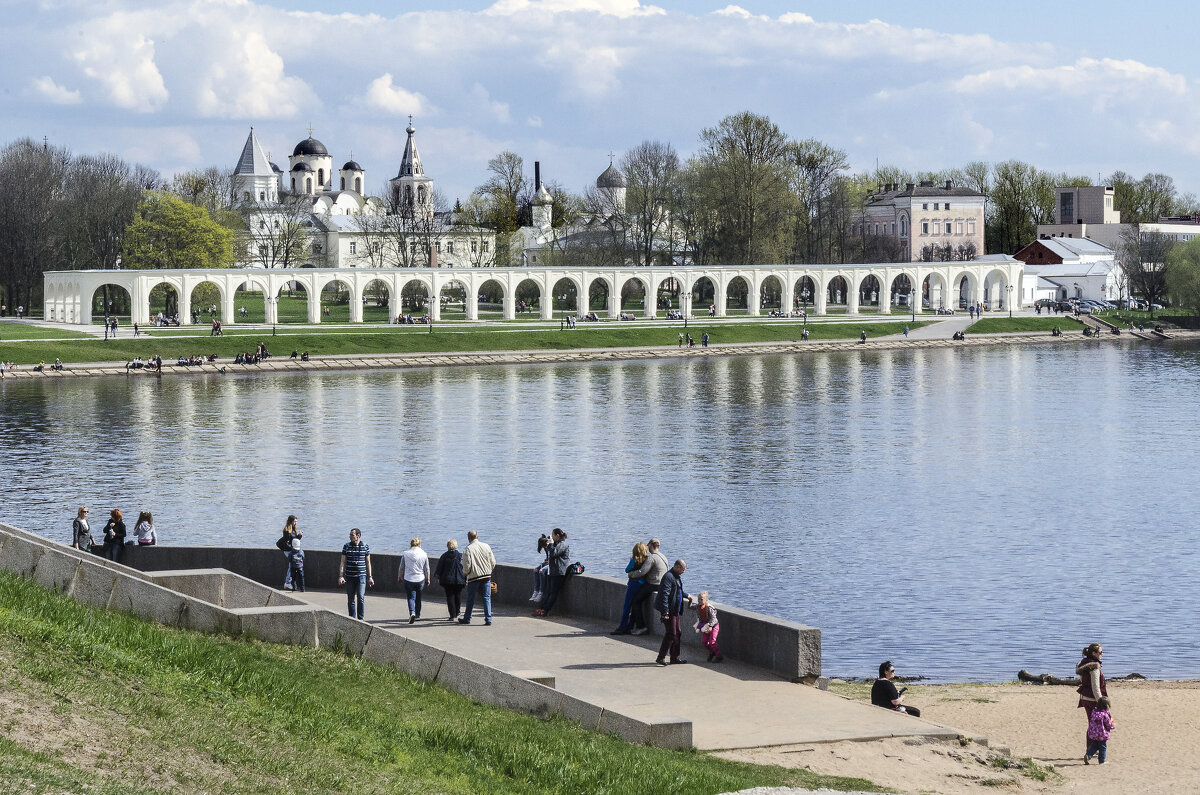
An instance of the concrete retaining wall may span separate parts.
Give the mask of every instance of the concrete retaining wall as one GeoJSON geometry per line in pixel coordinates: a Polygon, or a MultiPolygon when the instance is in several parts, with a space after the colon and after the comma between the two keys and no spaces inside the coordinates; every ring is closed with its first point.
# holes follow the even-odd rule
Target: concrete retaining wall
{"type": "MultiPolygon", "coordinates": [[[[819,629],[714,602],[718,610],[721,624],[720,645],[725,656],[760,667],[792,681],[812,681],[821,674],[821,638],[819,629]]],[[[126,563],[143,571],[223,568],[271,588],[282,587],[286,566],[285,554],[274,548],[179,547],[157,546],[153,547],[126,547],[126,563]]],[[[626,581],[604,576],[588,574],[569,577],[555,610],[565,614],[610,622],[615,629],[624,600],[626,581]]],[[[534,567],[499,563],[493,577],[499,590],[494,602],[529,609],[534,567]]],[[[305,569],[307,586],[319,589],[336,589],[340,552],[325,550],[305,550],[305,569]]],[[[372,554],[375,591],[388,593],[403,591],[397,582],[399,555],[372,554]]],[[[683,644],[702,649],[700,636],[687,626],[683,633],[683,644]]],[[[660,632],[656,613],[648,607],[647,625],[655,635],[660,632]]],[[[441,600],[443,591],[435,583],[426,592],[428,600],[441,600]]],[[[256,604],[257,594],[238,604],[256,604]]]]}
{"type": "MultiPolygon", "coordinates": [[[[0,523],[0,568],[62,593],[81,603],[122,612],[165,625],[233,636],[251,635],[265,641],[330,648],[386,665],[422,681],[434,682],[479,702],[547,717],[556,714],[594,730],[613,734],[626,741],[676,749],[692,747],[691,722],[673,718],[654,721],[639,720],[559,692],[552,688],[446,652],[388,630],[299,601],[254,581],[256,573],[268,582],[281,575],[283,555],[276,550],[235,550],[165,547],[129,548],[126,561],[150,569],[143,572],[0,523]],[[227,562],[239,571],[234,574],[214,565],[195,567],[187,565],[202,560],[227,562]]],[[[337,552],[305,553],[318,561],[312,571],[321,578],[336,582],[337,552]]],[[[377,561],[375,572],[381,582],[396,583],[395,559],[377,561]]]]}

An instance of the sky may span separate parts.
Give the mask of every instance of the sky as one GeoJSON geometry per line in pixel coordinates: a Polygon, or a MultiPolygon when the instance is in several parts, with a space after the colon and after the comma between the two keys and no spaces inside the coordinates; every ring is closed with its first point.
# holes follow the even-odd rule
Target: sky
{"type": "Polygon", "coordinates": [[[1200,63],[1194,56],[1190,8],[1181,2],[1142,6],[1098,0],[1083,14],[1066,4],[927,2],[745,0],[741,3],[617,0],[452,0],[444,4],[350,0],[333,3],[310,0],[0,0],[6,44],[0,52],[0,144],[28,136],[85,153],[110,152],[170,173],[213,165],[232,170],[250,127],[280,166],[311,126],[339,166],[352,155],[366,169],[368,190],[379,193],[398,169],[410,113],[427,173],[449,200],[464,198],[487,178],[486,161],[506,148],[542,165],[542,176],[580,193],[621,153],[644,140],[670,141],[685,158],[697,151],[700,131],[743,109],[768,116],[794,139],[815,138],[845,151],[855,171],[890,164],[909,171],[935,171],[978,160],[1022,159],[1049,170],[1098,178],[1116,171],[1170,173],[1182,191],[1200,192],[1200,63]]]}

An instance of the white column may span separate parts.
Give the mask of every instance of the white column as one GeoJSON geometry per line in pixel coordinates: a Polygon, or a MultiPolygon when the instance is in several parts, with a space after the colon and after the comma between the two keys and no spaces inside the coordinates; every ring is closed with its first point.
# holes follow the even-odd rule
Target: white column
{"type": "Polygon", "coordinates": [[[466,320],[471,321],[477,321],[479,309],[478,294],[477,290],[472,286],[468,285],[465,301],[465,308],[466,320]]]}
{"type": "Polygon", "coordinates": [[[814,285],[816,290],[816,294],[813,298],[814,313],[818,315],[826,315],[828,302],[828,284],[817,284],[814,278],[814,285]]]}
{"type": "Polygon", "coordinates": [[[552,292],[552,287],[543,285],[540,300],[540,320],[548,320],[552,319],[553,311],[553,304],[554,298],[552,292]]]}
{"type": "Polygon", "coordinates": [[[645,319],[653,319],[656,317],[657,303],[657,287],[650,288],[647,282],[642,282],[645,289],[644,308],[643,315],[645,319]]]}
{"type": "Polygon", "coordinates": [[[756,316],[760,315],[761,299],[761,280],[757,278],[747,279],[747,314],[750,316],[756,316]]]}
{"type": "Polygon", "coordinates": [[[510,289],[506,288],[502,298],[503,312],[503,320],[515,320],[516,308],[515,288],[510,289]]]}
{"type": "Polygon", "coordinates": [[[307,298],[307,309],[308,323],[313,324],[317,324],[321,322],[321,315],[320,292],[314,288],[315,280],[304,285],[307,298]]]}
{"type": "Polygon", "coordinates": [[[608,298],[608,315],[609,319],[615,319],[619,317],[620,311],[620,296],[619,289],[612,289],[611,286],[608,298]]]}
{"type": "Polygon", "coordinates": [[[715,293],[714,295],[717,317],[726,317],[727,303],[727,295],[725,286],[716,284],[714,280],[715,293]]]}
{"type": "MultiPolygon", "coordinates": [[[[235,300],[234,292],[230,290],[226,290],[222,295],[221,301],[222,305],[221,312],[221,319],[223,324],[233,325],[236,323],[235,300]]],[[[180,302],[182,305],[182,295],[180,302]]]]}
{"type": "Polygon", "coordinates": [[[179,295],[179,317],[181,325],[191,325],[191,291],[188,287],[185,281],[179,295]]]}
{"type": "Polygon", "coordinates": [[[855,315],[859,313],[859,292],[861,285],[857,281],[856,276],[846,280],[848,285],[846,300],[847,302],[847,315],[855,315]]]}

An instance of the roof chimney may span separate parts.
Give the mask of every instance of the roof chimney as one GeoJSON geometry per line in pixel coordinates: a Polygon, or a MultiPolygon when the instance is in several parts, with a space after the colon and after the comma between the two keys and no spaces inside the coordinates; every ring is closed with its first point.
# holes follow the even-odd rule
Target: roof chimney
{"type": "Polygon", "coordinates": [[[946,180],[945,185],[945,189],[950,191],[953,187],[953,182],[950,180],[946,180]]]}
{"type": "Polygon", "coordinates": [[[535,175],[535,184],[534,188],[535,192],[539,190],[541,186],[540,175],[540,161],[535,161],[534,167],[535,175]]]}
{"type": "Polygon", "coordinates": [[[915,188],[915,187],[914,183],[910,182],[909,181],[906,185],[906,190],[911,191],[915,188]]]}

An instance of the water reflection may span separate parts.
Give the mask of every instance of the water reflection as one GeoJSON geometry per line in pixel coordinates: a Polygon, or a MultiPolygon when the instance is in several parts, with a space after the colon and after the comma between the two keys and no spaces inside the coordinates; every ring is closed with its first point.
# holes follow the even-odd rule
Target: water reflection
{"type": "Polygon", "coordinates": [[[433,547],[478,528],[503,560],[533,561],[536,535],[558,525],[570,531],[574,554],[593,572],[619,575],[634,541],[656,534],[668,555],[689,558],[688,587],[707,587],[717,599],[822,627],[827,674],[868,675],[881,658],[938,678],[1010,679],[1019,668],[1064,671],[1087,641],[1104,641],[1110,669],[1162,676],[1196,676],[1196,627],[1189,604],[1199,591],[1186,502],[1198,456],[1182,414],[1200,381],[1200,350],[1188,346],[1064,349],[1033,346],[658,361],[249,377],[144,378],[0,383],[2,517],[65,541],[75,504],[154,511],[164,542],[270,545],[288,512],[300,515],[309,547],[337,547],[349,526],[360,526],[374,549],[399,552],[415,534],[433,547]]]}

